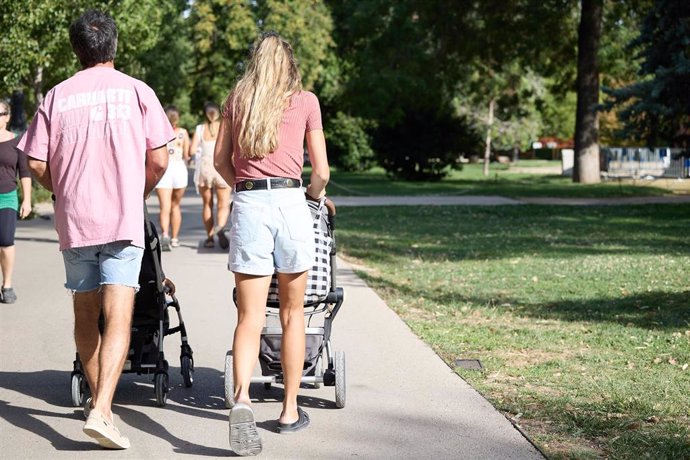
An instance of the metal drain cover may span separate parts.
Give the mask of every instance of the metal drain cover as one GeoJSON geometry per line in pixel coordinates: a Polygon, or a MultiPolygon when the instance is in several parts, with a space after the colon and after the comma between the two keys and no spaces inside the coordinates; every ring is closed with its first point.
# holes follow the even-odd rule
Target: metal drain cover
{"type": "Polygon", "coordinates": [[[456,367],[457,367],[469,370],[475,370],[480,371],[485,369],[479,359],[456,359],[454,363],[456,367]]]}

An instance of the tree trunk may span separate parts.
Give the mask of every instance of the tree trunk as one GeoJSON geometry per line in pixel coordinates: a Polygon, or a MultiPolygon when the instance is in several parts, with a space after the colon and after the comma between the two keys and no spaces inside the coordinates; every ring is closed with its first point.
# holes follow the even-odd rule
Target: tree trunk
{"type": "Polygon", "coordinates": [[[489,103],[489,112],[487,129],[486,138],[486,144],[484,156],[483,172],[484,176],[489,176],[489,166],[491,147],[491,132],[493,123],[495,99],[492,98],[489,103]]]}
{"type": "Polygon", "coordinates": [[[603,0],[581,0],[581,17],[578,32],[577,94],[576,124],[575,131],[575,158],[573,176],[573,181],[583,183],[600,183],[600,163],[598,138],[599,71],[597,54],[601,35],[603,0]]]}
{"type": "Polygon", "coordinates": [[[33,85],[35,104],[37,109],[43,101],[43,94],[42,90],[43,84],[43,68],[40,64],[36,70],[33,85]]]}

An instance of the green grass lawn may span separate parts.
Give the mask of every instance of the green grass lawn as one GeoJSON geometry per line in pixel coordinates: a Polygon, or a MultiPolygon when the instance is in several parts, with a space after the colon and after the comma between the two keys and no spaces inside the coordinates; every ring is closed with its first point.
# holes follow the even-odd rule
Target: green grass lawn
{"type": "MultiPolygon", "coordinates": [[[[590,185],[576,184],[569,178],[551,174],[533,174],[512,172],[508,165],[493,163],[489,177],[483,176],[480,164],[466,164],[461,171],[452,171],[449,176],[438,182],[415,182],[390,180],[383,169],[377,168],[362,173],[350,173],[333,170],[327,192],[332,196],[387,195],[498,195],[510,197],[532,197],[536,196],[553,197],[602,198],[621,196],[649,196],[667,193],[664,189],[655,187],[627,185],[611,182],[590,185]]],[[[530,167],[557,166],[559,162],[521,160],[516,167],[530,167]]]]}
{"type": "Polygon", "coordinates": [[[338,234],[340,251],[358,267],[358,271],[419,336],[452,366],[456,358],[479,358],[486,371],[455,370],[526,431],[551,458],[690,458],[690,208],[685,205],[653,206],[589,207],[542,206],[340,208],[338,234]]]}

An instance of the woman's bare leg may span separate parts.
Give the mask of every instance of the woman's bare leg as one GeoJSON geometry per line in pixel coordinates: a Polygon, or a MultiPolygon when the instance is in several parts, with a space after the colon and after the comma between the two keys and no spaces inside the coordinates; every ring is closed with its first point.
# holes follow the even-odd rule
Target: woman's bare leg
{"type": "Polygon", "coordinates": [[[203,187],[199,186],[199,191],[202,198],[202,219],[207,235],[209,238],[213,236],[213,195],[211,187],[203,187]]]}
{"type": "Polygon", "coordinates": [[[298,419],[297,406],[297,397],[304,368],[305,348],[304,301],[304,297],[307,279],[307,272],[291,274],[277,274],[278,279],[280,306],[280,317],[282,329],[281,360],[284,378],[285,393],[282,412],[279,419],[279,423],[293,423],[298,419]]]}
{"type": "Polygon", "coordinates": [[[250,403],[249,389],[252,373],[258,357],[261,331],[265,322],[265,316],[266,300],[270,284],[271,276],[257,276],[235,273],[235,280],[237,291],[237,312],[238,318],[233,340],[233,367],[234,397],[236,402],[250,403]]]}
{"type": "Polygon", "coordinates": [[[0,265],[2,272],[3,277],[2,288],[11,288],[13,279],[12,280],[15,261],[15,247],[13,244],[12,246],[0,247],[0,265]]]}
{"type": "Polygon", "coordinates": [[[168,237],[170,228],[171,203],[172,189],[162,188],[156,188],[156,192],[159,200],[160,210],[160,214],[159,219],[161,232],[163,237],[168,237]]]}
{"type": "Polygon", "coordinates": [[[171,235],[173,239],[178,239],[179,235],[179,231],[182,223],[182,218],[180,206],[181,200],[184,194],[185,189],[173,189],[171,199],[171,226],[172,228],[171,235]]]}

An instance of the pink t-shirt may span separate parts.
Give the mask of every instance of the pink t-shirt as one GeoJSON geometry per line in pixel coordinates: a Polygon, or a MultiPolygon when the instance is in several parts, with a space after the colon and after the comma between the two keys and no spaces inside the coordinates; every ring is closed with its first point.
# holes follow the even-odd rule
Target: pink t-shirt
{"type": "MultiPolygon", "coordinates": [[[[300,178],[303,170],[305,133],[312,130],[322,129],[321,113],[318,98],[312,92],[302,91],[293,95],[290,100],[290,106],[284,111],[278,134],[278,148],[261,160],[241,158],[238,140],[239,132],[239,123],[233,123],[233,159],[236,173],[235,183],[245,180],[272,177],[300,178]]],[[[232,122],[231,97],[229,97],[223,115],[232,122]]]]}
{"type": "Polygon", "coordinates": [[[109,67],[98,66],[82,70],[49,91],[17,147],[32,158],[48,162],[55,196],[55,222],[60,250],[108,243],[116,241],[131,241],[134,246],[144,247],[144,223],[143,218],[146,150],[164,146],[176,136],[153,90],[144,83],[109,67]]]}

